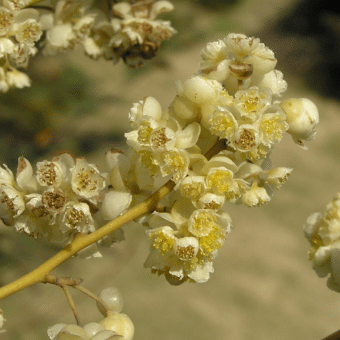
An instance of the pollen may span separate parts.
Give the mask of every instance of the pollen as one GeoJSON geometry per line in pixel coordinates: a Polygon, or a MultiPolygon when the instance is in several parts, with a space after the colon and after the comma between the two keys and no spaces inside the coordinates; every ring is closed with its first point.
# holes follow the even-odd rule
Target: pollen
{"type": "Polygon", "coordinates": [[[177,246],[176,253],[177,256],[182,260],[187,261],[191,259],[195,256],[195,249],[193,246],[189,245],[185,247],[177,246]]]}
{"type": "Polygon", "coordinates": [[[10,12],[4,9],[0,9],[0,34],[3,34],[7,32],[11,24],[11,22],[13,18],[13,13],[10,12]]]}
{"type": "Polygon", "coordinates": [[[233,175],[231,171],[227,170],[217,169],[213,171],[208,173],[206,180],[207,186],[209,189],[213,189],[216,193],[221,194],[227,193],[230,187],[230,183],[232,179],[233,175]]]}
{"type": "Polygon", "coordinates": [[[309,251],[309,260],[313,260],[315,258],[315,254],[316,252],[319,248],[320,247],[324,246],[324,243],[322,239],[319,234],[316,234],[310,239],[311,247],[309,251]]]}
{"type": "Polygon", "coordinates": [[[200,237],[208,235],[211,230],[216,226],[215,222],[216,220],[216,216],[210,212],[208,211],[199,210],[199,211],[194,212],[193,216],[190,218],[188,230],[194,235],[198,237],[200,237]]]}
{"type": "Polygon", "coordinates": [[[79,173],[77,175],[78,182],[77,184],[77,188],[79,191],[84,190],[96,190],[97,188],[97,180],[92,178],[92,175],[96,173],[95,172],[92,168],[89,172],[86,172],[85,168],[81,168],[79,173]]]}
{"type": "Polygon", "coordinates": [[[231,133],[235,126],[235,124],[233,120],[225,114],[221,112],[218,112],[213,115],[209,122],[211,124],[211,128],[210,129],[212,133],[223,138],[227,138],[227,136],[231,133]]]}
{"type": "Polygon", "coordinates": [[[81,223],[83,221],[85,221],[85,223],[88,223],[87,219],[86,219],[83,211],[76,209],[73,206],[70,210],[69,208],[67,219],[67,223],[71,229],[77,229],[77,225],[81,223]]]}
{"type": "Polygon", "coordinates": [[[214,225],[214,226],[209,234],[200,238],[199,243],[202,255],[203,255],[211,259],[211,256],[213,256],[215,252],[219,250],[222,246],[225,239],[225,233],[216,225],[214,225]]]}
{"type": "Polygon", "coordinates": [[[156,250],[159,250],[160,252],[163,256],[167,253],[173,250],[174,240],[163,232],[162,231],[158,231],[150,234],[150,238],[154,238],[151,244],[151,247],[156,250]]]}
{"type": "Polygon", "coordinates": [[[52,162],[45,162],[45,164],[37,169],[37,174],[36,176],[38,181],[40,185],[45,186],[49,186],[56,185],[57,183],[57,174],[55,168],[55,164],[52,162]]]}
{"type": "Polygon", "coordinates": [[[286,124],[284,119],[273,116],[273,117],[270,118],[265,120],[261,122],[261,128],[267,139],[272,143],[280,141],[282,139],[282,135],[283,133],[286,129],[286,124]]]}
{"type": "Polygon", "coordinates": [[[4,204],[6,205],[8,210],[12,212],[15,212],[14,204],[13,201],[15,200],[15,196],[14,198],[9,198],[7,194],[4,193],[6,192],[2,192],[2,197],[0,201],[0,203],[4,204]]]}
{"type": "Polygon", "coordinates": [[[145,120],[143,120],[140,124],[140,126],[138,132],[138,137],[137,139],[140,144],[148,144],[152,133],[153,129],[151,126],[149,121],[145,120]]]}
{"type": "Polygon", "coordinates": [[[66,202],[66,196],[62,191],[58,190],[53,190],[55,191],[47,191],[43,194],[42,198],[42,202],[44,206],[48,209],[50,209],[56,211],[61,209],[65,206],[66,202]]]}
{"type": "Polygon", "coordinates": [[[154,160],[154,158],[152,152],[145,150],[143,150],[139,152],[139,153],[141,157],[141,161],[144,166],[148,169],[149,169],[151,175],[155,175],[157,173],[158,169],[157,165],[155,165],[154,160]]]}
{"type": "Polygon", "coordinates": [[[165,164],[162,168],[162,171],[163,175],[168,175],[172,173],[174,174],[174,180],[178,180],[184,176],[184,173],[186,169],[186,162],[184,158],[178,152],[174,151],[170,151],[165,154],[163,159],[165,164]]]}
{"type": "Polygon", "coordinates": [[[167,138],[166,133],[165,134],[166,129],[164,128],[162,128],[155,131],[153,131],[150,141],[151,141],[151,146],[155,148],[156,149],[165,149],[165,146],[167,142],[171,141],[171,139],[167,138]]]}
{"type": "Polygon", "coordinates": [[[181,194],[185,197],[195,200],[198,200],[204,191],[204,188],[203,183],[197,182],[191,182],[193,183],[188,183],[181,185],[181,194]]]}
{"type": "Polygon", "coordinates": [[[251,130],[244,129],[241,133],[240,136],[236,142],[235,140],[235,143],[238,147],[240,149],[246,151],[251,149],[256,146],[256,138],[253,132],[249,131],[251,130]]]}
{"type": "Polygon", "coordinates": [[[204,209],[208,209],[217,210],[221,208],[221,203],[213,201],[209,202],[204,204],[204,209]]]}

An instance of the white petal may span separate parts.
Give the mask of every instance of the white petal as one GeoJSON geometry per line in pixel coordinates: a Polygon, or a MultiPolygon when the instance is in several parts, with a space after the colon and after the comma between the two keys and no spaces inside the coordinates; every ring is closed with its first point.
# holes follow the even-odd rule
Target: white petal
{"type": "Polygon", "coordinates": [[[191,147],[196,144],[200,134],[201,128],[200,124],[196,122],[193,122],[184,129],[179,135],[176,141],[176,147],[182,149],[186,149],[191,147]]]}
{"type": "Polygon", "coordinates": [[[130,205],[132,200],[132,195],[128,192],[121,192],[113,190],[110,190],[105,196],[103,200],[101,209],[104,219],[109,220],[113,220],[129,208],[130,205]]]}

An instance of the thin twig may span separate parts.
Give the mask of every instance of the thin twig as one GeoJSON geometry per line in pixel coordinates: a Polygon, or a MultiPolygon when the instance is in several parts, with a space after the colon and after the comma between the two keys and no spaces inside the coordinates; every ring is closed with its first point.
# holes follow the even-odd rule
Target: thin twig
{"type": "Polygon", "coordinates": [[[76,307],[73,299],[68,289],[68,286],[61,284],[60,286],[63,290],[65,294],[71,309],[76,320],[77,325],[80,325],[80,321],[78,313],[76,309],[76,307]]]}
{"type": "Polygon", "coordinates": [[[69,277],[59,277],[53,274],[46,274],[44,278],[43,283],[48,283],[56,285],[60,287],[61,287],[64,292],[73,314],[76,320],[77,325],[80,325],[80,321],[78,313],[73,299],[68,289],[68,286],[72,286],[79,285],[82,281],[82,279],[73,279],[69,277]]]}
{"type": "Polygon", "coordinates": [[[85,294],[96,301],[98,303],[102,306],[105,311],[106,316],[108,315],[109,311],[109,309],[105,302],[100,299],[97,295],[93,294],[93,293],[82,286],[78,285],[74,286],[73,287],[73,288],[78,290],[85,294]]]}

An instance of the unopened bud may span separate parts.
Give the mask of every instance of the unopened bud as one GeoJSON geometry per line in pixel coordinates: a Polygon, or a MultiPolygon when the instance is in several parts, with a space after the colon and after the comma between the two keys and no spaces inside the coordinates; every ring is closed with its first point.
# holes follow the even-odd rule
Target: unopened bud
{"type": "Polygon", "coordinates": [[[295,142],[301,146],[304,147],[302,140],[311,140],[315,138],[316,132],[315,128],[319,122],[319,117],[318,110],[316,106],[313,102],[308,99],[304,98],[291,98],[285,100],[281,102],[280,106],[284,111],[287,117],[286,120],[289,126],[287,132],[291,134],[295,142]]]}

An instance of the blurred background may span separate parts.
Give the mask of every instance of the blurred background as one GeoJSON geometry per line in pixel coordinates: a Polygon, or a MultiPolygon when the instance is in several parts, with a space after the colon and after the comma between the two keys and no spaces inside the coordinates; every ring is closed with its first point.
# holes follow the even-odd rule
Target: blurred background
{"type": "MultiPolygon", "coordinates": [[[[340,173],[340,17],[334,2],[317,0],[173,0],[175,11],[161,17],[170,21],[179,33],[163,44],[157,57],[140,70],[129,69],[122,63],[115,65],[103,60],[94,61],[86,57],[81,49],[53,57],[37,56],[31,60],[28,70],[33,86],[23,90],[12,90],[0,96],[0,161],[15,171],[19,155],[33,162],[48,158],[58,151],[69,150],[77,156],[86,156],[91,162],[101,166],[104,153],[113,147],[125,150],[123,135],[130,130],[127,114],[132,104],[147,96],[154,96],[166,109],[176,93],[174,83],[178,79],[185,80],[198,70],[199,52],[207,43],[224,37],[227,33],[236,32],[258,37],[275,52],[278,61],[277,68],[283,72],[289,87],[285,97],[305,97],[314,101],[319,108],[320,122],[316,139],[308,143],[309,151],[304,151],[295,145],[287,134],[272,156],[273,165],[295,168],[289,180],[268,206],[254,209],[230,205],[229,212],[233,220],[234,228],[214,263],[215,272],[207,284],[186,284],[176,287],[170,286],[164,278],[153,275],[142,265],[148,254],[148,242],[141,227],[135,226],[125,229],[126,241],[103,251],[104,258],[88,260],[72,259],[53,272],[58,275],[84,278],[84,287],[97,292],[108,286],[116,286],[122,293],[125,304],[123,311],[135,322],[135,340],[204,340],[208,339],[255,340],[320,339],[340,328],[340,295],[326,288],[326,279],[319,279],[311,268],[307,254],[309,245],[303,235],[302,225],[311,213],[324,210],[326,205],[340,189],[339,181],[340,173]]],[[[0,301],[6,319],[4,339],[13,340],[47,339],[46,329],[57,322],[73,323],[74,319],[61,289],[50,285],[37,285],[0,301]]],[[[0,285],[4,285],[28,272],[52,256],[59,248],[33,240],[0,224],[0,285]]],[[[98,321],[102,318],[93,302],[78,292],[73,293],[83,323],[98,321]]]]}

